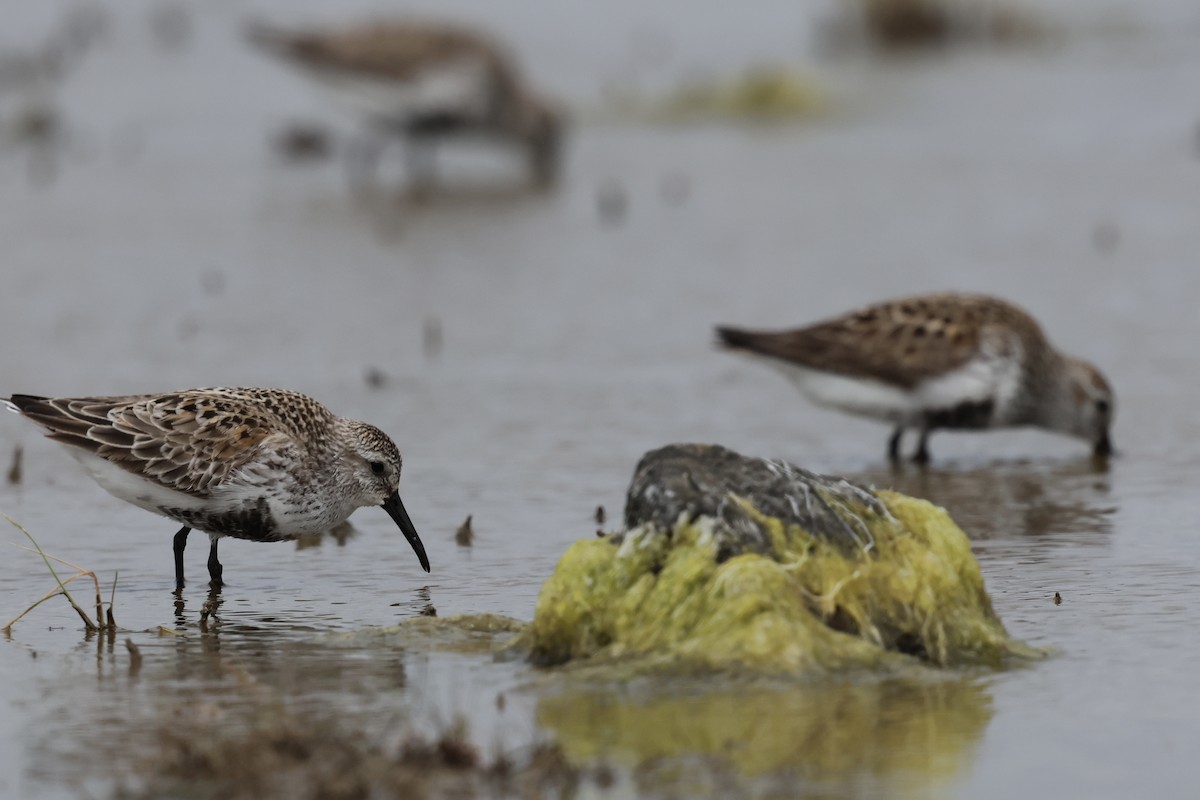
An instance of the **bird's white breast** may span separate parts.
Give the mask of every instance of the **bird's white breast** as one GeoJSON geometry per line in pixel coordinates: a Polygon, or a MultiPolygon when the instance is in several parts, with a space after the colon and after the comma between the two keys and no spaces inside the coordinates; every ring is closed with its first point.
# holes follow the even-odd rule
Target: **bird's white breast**
{"type": "Polygon", "coordinates": [[[912,393],[873,380],[850,377],[803,367],[772,359],[768,362],[778,369],[813,403],[862,416],[899,422],[909,419],[917,409],[912,393]]]}
{"type": "Polygon", "coordinates": [[[487,65],[479,58],[464,58],[458,61],[439,64],[420,71],[407,80],[389,79],[339,71],[312,69],[307,72],[337,103],[351,112],[371,118],[404,121],[412,117],[435,114],[478,116],[485,114],[491,101],[488,88],[487,65]]]}
{"type": "Polygon", "coordinates": [[[187,520],[172,515],[169,510],[175,510],[185,515],[194,512],[193,518],[236,512],[265,501],[277,535],[282,538],[311,533],[322,533],[344,521],[355,509],[328,497],[322,502],[320,492],[315,490],[306,496],[289,491],[288,481],[272,471],[250,469],[214,488],[208,496],[200,497],[177,491],[142,477],[87,451],[72,447],[67,449],[99,485],[115,497],[152,512],[174,519],[182,524],[188,524],[187,520]]]}
{"type": "Polygon", "coordinates": [[[1004,420],[1021,388],[1021,362],[1010,353],[1002,358],[993,353],[982,353],[958,369],[925,380],[908,390],[867,378],[851,377],[799,366],[776,359],[764,360],[781,371],[813,403],[857,415],[904,425],[920,425],[926,412],[956,408],[962,404],[992,401],[995,405],[994,420],[1004,420]]]}
{"type": "Polygon", "coordinates": [[[67,450],[99,485],[115,497],[147,510],[161,514],[163,508],[175,508],[193,510],[212,507],[208,500],[177,491],[143,478],[91,452],[75,447],[68,447],[67,450]]]}

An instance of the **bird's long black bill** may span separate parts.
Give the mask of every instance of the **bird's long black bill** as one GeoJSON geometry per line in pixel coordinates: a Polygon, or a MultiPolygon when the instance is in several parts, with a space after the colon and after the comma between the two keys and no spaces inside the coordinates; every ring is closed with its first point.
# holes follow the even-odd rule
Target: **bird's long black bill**
{"type": "Polygon", "coordinates": [[[398,492],[394,492],[385,501],[382,506],[396,523],[409,542],[417,556],[422,567],[426,572],[430,572],[430,564],[421,540],[400,499],[398,492]]]}
{"type": "Polygon", "coordinates": [[[1110,439],[1106,432],[1094,445],[1093,455],[1098,458],[1105,458],[1116,455],[1110,439]]]}

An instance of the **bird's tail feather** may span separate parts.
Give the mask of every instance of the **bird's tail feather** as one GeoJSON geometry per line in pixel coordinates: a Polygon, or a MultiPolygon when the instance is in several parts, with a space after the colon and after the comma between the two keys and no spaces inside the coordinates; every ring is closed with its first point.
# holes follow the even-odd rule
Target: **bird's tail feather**
{"type": "Polygon", "coordinates": [[[729,349],[752,349],[756,338],[755,333],[741,329],[724,326],[716,326],[717,345],[729,349]]]}
{"type": "Polygon", "coordinates": [[[23,413],[35,406],[44,402],[46,398],[38,396],[19,394],[15,394],[2,400],[11,411],[19,413],[23,413]]]}

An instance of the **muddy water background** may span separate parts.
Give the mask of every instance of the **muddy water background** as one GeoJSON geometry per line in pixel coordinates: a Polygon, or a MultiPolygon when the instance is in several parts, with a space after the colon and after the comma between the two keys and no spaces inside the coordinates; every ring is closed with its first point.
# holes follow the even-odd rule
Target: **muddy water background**
{"type": "MultiPolygon", "coordinates": [[[[227,578],[220,634],[200,635],[204,543],[193,541],[184,609],[177,614],[171,596],[170,524],[106,496],[63,453],[14,416],[0,419],[0,460],[24,446],[24,481],[0,487],[0,509],[23,522],[47,550],[119,579],[117,617],[147,658],[140,675],[129,675],[126,653],[83,638],[77,619],[51,603],[0,642],[0,796],[71,796],[83,787],[100,794],[134,761],[127,743],[170,697],[218,715],[249,675],[309,708],[360,712],[363,726],[436,728],[462,713],[484,749],[558,738],[573,752],[629,765],[672,752],[637,740],[651,719],[678,719],[678,742],[709,724],[736,738],[804,743],[747,766],[769,777],[739,790],[789,792],[787,776],[817,783],[826,795],[1056,796],[1192,796],[1197,779],[1200,546],[1195,535],[1200,423],[1195,413],[1198,274],[1200,12],[1187,2],[1046,4],[1064,36],[1051,47],[978,49],[904,60],[820,56],[816,32],[828,6],[762,2],[753,14],[674,3],[609,3],[589,9],[532,1],[436,4],[444,12],[485,23],[516,45],[529,72],[583,114],[568,143],[564,184],[546,197],[511,191],[510,163],[487,153],[460,150],[443,161],[455,190],[422,205],[350,194],[337,164],[292,169],[271,153],[267,139],[290,119],[342,122],[295,77],[243,47],[236,30],[246,16],[331,22],[378,5],[219,2],[164,25],[151,3],[106,4],[107,25],[75,71],[38,97],[58,111],[62,134],[51,152],[8,142],[0,156],[0,393],[105,394],[224,384],[293,386],[393,433],[406,459],[402,493],[435,567],[427,577],[382,511],[356,513],[357,537],[316,547],[222,543],[227,578]],[[596,504],[617,518],[632,465],[648,447],[681,440],[711,441],[922,495],[946,506],[971,534],[998,611],[1015,634],[1057,652],[1050,661],[1009,674],[955,677],[929,686],[821,686],[725,693],[563,695],[522,689],[533,677],[520,664],[328,635],[398,622],[432,602],[440,615],[492,612],[528,619],[540,584],[570,541],[593,534],[596,504]],[[713,322],[785,326],[900,293],[948,288],[997,292],[1031,309],[1061,346],[1103,365],[1120,395],[1115,440],[1122,454],[1105,473],[1093,471],[1080,444],[1028,432],[934,438],[935,468],[894,474],[883,468],[884,428],[806,407],[777,375],[712,350],[713,322]],[[795,125],[658,127],[593,119],[606,86],[654,87],[769,60],[799,65],[826,84],[836,101],[828,117],[795,125]],[[813,754],[842,718],[875,732],[818,761],[813,754]],[[602,220],[596,198],[615,189],[627,200],[623,220],[602,220]],[[456,548],[453,530],[470,513],[478,535],[473,549],[456,548]],[[442,327],[440,353],[421,345],[430,319],[442,327]],[[148,632],[162,624],[185,635],[162,640],[148,632]],[[387,376],[380,389],[363,379],[373,369],[387,376]]],[[[10,617],[50,587],[42,565],[13,549],[0,555],[0,616],[10,617]]],[[[64,4],[3,2],[3,46],[29,49],[61,21],[64,4]]],[[[5,120],[28,101],[0,94],[5,120]]]]}

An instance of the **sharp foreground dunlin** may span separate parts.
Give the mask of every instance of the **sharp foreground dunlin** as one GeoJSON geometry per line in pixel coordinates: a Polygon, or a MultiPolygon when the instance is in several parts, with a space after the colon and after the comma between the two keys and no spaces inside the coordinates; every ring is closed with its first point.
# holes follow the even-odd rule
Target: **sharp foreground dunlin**
{"type": "MultiPolygon", "coordinates": [[[[556,178],[562,126],[558,114],[523,84],[512,62],[499,45],[479,33],[450,26],[429,23],[376,21],[334,31],[286,32],[256,23],[249,28],[250,40],[287,60],[332,94],[335,100],[366,120],[377,130],[402,136],[409,141],[410,166],[420,180],[432,168],[425,144],[450,135],[465,134],[515,142],[524,148],[535,183],[548,186],[556,178]]],[[[364,170],[372,169],[380,151],[377,138],[359,153],[364,170]]]]}
{"type": "Polygon", "coordinates": [[[900,299],[871,306],[807,327],[782,332],[755,332],[726,327],[716,329],[722,345],[759,356],[783,370],[812,402],[854,414],[883,420],[896,426],[887,450],[892,460],[899,460],[900,438],[907,427],[921,431],[914,461],[928,462],[927,436],[935,429],[982,429],[1018,426],[1035,426],[1089,440],[1100,457],[1111,453],[1109,429],[1114,412],[1114,395],[1104,376],[1088,362],[1058,352],[1047,340],[1036,321],[1024,311],[1004,301],[989,297],[946,293],[900,299]]]}
{"type": "Polygon", "coordinates": [[[403,532],[426,572],[430,567],[423,545],[400,499],[397,489],[403,461],[393,441],[375,426],[336,416],[314,399],[293,391],[255,388],[208,388],[160,394],[113,397],[47,398],[17,394],[8,399],[9,406],[46,430],[48,437],[63,444],[102,487],[115,496],[184,525],[173,538],[177,590],[184,586],[183,554],[190,529],[210,534],[211,542],[208,566],[212,587],[224,584],[216,547],[221,536],[261,541],[284,541],[306,534],[323,533],[343,522],[360,506],[382,505],[403,532]]]}

